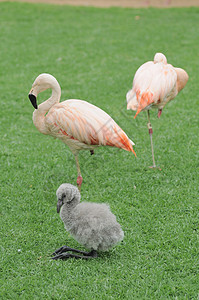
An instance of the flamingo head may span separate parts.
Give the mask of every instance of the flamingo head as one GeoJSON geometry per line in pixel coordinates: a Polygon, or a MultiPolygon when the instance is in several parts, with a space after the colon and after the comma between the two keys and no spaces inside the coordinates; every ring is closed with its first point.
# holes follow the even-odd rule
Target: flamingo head
{"type": "Polygon", "coordinates": [[[29,93],[29,98],[34,108],[36,109],[38,108],[37,103],[37,95],[42,92],[50,88],[54,90],[59,94],[59,97],[60,99],[61,91],[59,84],[55,78],[55,77],[51,75],[46,73],[42,73],[36,78],[29,93]]]}
{"type": "Polygon", "coordinates": [[[154,57],[154,63],[157,64],[155,63],[160,63],[160,62],[164,64],[167,64],[167,60],[165,55],[161,53],[156,53],[154,57]]]}
{"type": "Polygon", "coordinates": [[[62,205],[67,204],[74,206],[76,206],[80,201],[80,193],[77,187],[74,186],[70,184],[66,183],[62,184],[61,184],[59,188],[57,190],[56,195],[58,200],[57,203],[57,213],[59,213],[62,206],[62,205]]]}

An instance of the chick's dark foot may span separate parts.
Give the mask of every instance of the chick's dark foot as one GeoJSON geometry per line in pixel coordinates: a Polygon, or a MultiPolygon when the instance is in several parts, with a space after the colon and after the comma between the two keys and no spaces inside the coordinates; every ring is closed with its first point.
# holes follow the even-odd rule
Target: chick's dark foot
{"type": "MultiPolygon", "coordinates": [[[[96,250],[92,250],[89,252],[82,251],[77,249],[71,248],[65,245],[66,246],[63,246],[53,252],[52,255],[58,255],[69,251],[79,253],[84,255],[85,256],[97,257],[97,252],[96,250]]],[[[70,254],[69,252],[68,254],[70,254]]]]}
{"type": "Polygon", "coordinates": [[[67,246],[63,246],[54,251],[51,255],[54,255],[63,253],[69,251],[69,249],[72,249],[67,246]]]}
{"type": "Polygon", "coordinates": [[[54,260],[62,259],[63,260],[70,258],[81,259],[88,259],[97,258],[97,253],[95,250],[94,252],[92,251],[87,254],[89,255],[79,255],[71,253],[65,252],[57,255],[51,258],[54,260]]]}

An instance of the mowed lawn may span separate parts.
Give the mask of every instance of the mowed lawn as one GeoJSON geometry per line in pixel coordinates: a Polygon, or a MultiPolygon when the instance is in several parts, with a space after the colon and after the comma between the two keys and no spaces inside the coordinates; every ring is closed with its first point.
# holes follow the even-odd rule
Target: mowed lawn
{"type": "MultiPolygon", "coordinates": [[[[199,59],[198,55],[199,25],[199,8],[157,9],[123,9],[119,8],[101,9],[97,8],[7,3],[0,3],[0,152],[1,156],[0,181],[1,188],[0,225],[0,250],[1,254],[0,271],[0,299],[198,299],[199,292],[198,219],[199,215],[198,194],[198,129],[199,59]],[[87,100],[108,112],[135,143],[136,159],[132,153],[107,147],[97,149],[92,157],[88,151],[80,153],[80,163],[84,180],[82,187],[82,200],[109,203],[125,233],[124,241],[109,252],[100,254],[99,259],[87,261],[79,260],[51,261],[51,254],[55,249],[65,244],[83,249],[65,230],[62,222],[56,211],[56,190],[62,182],[76,183],[76,170],[74,157],[67,147],[59,141],[43,135],[37,131],[32,122],[33,108],[28,99],[28,93],[35,78],[42,72],[53,74],[61,85],[62,91],[61,101],[72,98],[87,100]],[[125,93],[131,88],[134,74],[138,67],[148,60],[152,60],[156,52],[163,52],[170,63],[187,71],[190,77],[187,85],[174,101],[170,102],[163,111],[161,118],[157,120],[157,111],[151,111],[151,120],[154,131],[153,137],[156,161],[161,170],[148,168],[152,163],[149,137],[147,127],[147,115],[144,111],[134,120],[132,111],[126,111],[125,93]]],[[[39,104],[50,96],[50,90],[38,96],[39,104]]]]}

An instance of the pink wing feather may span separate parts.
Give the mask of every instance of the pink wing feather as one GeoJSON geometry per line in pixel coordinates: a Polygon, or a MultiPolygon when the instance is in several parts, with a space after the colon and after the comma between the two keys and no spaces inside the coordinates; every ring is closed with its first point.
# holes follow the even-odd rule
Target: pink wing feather
{"type": "Polygon", "coordinates": [[[104,145],[117,147],[125,150],[134,152],[132,147],[133,143],[132,143],[124,132],[111,117],[99,108],[85,101],[79,100],[67,100],[55,105],[50,110],[46,117],[46,122],[48,125],[49,130],[54,137],[60,134],[68,136],[68,138],[77,140],[82,143],[89,145],[104,145]]]}
{"type": "Polygon", "coordinates": [[[149,108],[154,105],[154,106],[167,101],[171,94],[173,99],[173,92],[176,86],[177,75],[172,65],[168,64],[160,63],[156,63],[149,61],[141,66],[137,71],[134,77],[132,90],[129,91],[127,95],[127,109],[137,110],[136,114],[134,118],[136,117],[139,112],[145,109],[149,108]]]}

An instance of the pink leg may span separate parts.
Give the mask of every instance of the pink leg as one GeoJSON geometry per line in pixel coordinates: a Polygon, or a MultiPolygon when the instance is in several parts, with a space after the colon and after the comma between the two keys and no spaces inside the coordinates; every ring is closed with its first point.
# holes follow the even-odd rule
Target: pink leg
{"type": "Polygon", "coordinates": [[[148,126],[151,143],[151,147],[152,153],[153,164],[152,168],[156,168],[156,166],[154,156],[154,152],[152,138],[153,131],[152,128],[150,121],[150,117],[149,110],[147,110],[148,116],[148,126]]]}
{"type": "Polygon", "coordinates": [[[159,119],[162,113],[162,109],[159,109],[158,112],[158,117],[159,119]]]}
{"type": "Polygon", "coordinates": [[[78,175],[77,180],[77,185],[80,192],[81,189],[81,185],[83,181],[83,179],[81,175],[78,175]]]}
{"type": "Polygon", "coordinates": [[[77,185],[80,192],[81,190],[81,185],[83,181],[83,177],[82,179],[79,163],[77,154],[76,156],[75,154],[76,165],[78,174],[77,181],[77,185]]]}

